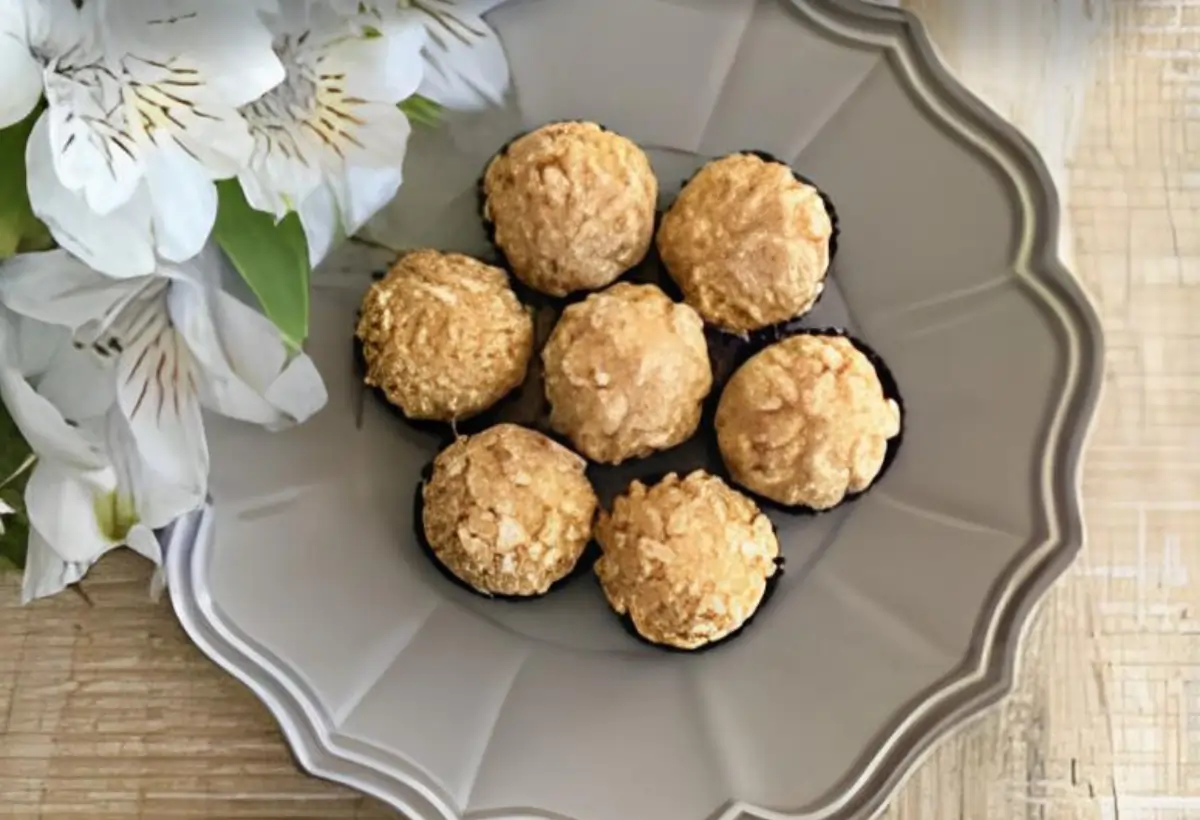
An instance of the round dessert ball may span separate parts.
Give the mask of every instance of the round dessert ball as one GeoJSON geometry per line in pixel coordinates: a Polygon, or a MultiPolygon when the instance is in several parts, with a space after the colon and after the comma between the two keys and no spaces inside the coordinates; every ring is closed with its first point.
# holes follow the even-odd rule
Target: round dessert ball
{"type": "Polygon", "coordinates": [[[366,365],[366,384],[376,387],[410,419],[449,422],[470,418],[492,406],[524,381],[534,345],[533,319],[515,295],[504,271],[464,255],[422,249],[402,256],[381,281],[374,283],[365,296],[357,329],[366,365]]]}
{"type": "Polygon", "coordinates": [[[594,290],[607,286],[645,257],[652,241],[658,186],[646,154],[633,141],[588,122],[567,122],[547,125],[519,138],[490,162],[483,179],[484,216],[494,227],[494,240],[519,280],[539,292],[558,297],[582,290],[594,290]]]}
{"type": "Polygon", "coordinates": [[[749,154],[737,154],[707,163],[686,185],[663,219],[657,238],[658,250],[671,278],[678,284],[687,302],[709,323],[729,333],[743,334],[792,319],[808,311],[821,294],[829,264],[833,222],[816,188],[797,180],[788,166],[749,154]]]}
{"type": "Polygon", "coordinates": [[[435,558],[458,579],[482,594],[527,597],[545,594],[551,586],[571,573],[591,539],[598,500],[585,474],[585,460],[540,433],[512,424],[499,424],[471,437],[461,437],[436,456],[431,477],[422,490],[424,536],[435,558]]]}
{"type": "Polygon", "coordinates": [[[543,349],[544,379],[552,428],[569,438],[579,452],[598,463],[615,464],[676,446],[694,435],[701,418],[703,402],[714,383],[701,319],[691,308],[673,301],[655,286],[619,283],[565,309],[543,349]]]}
{"type": "Polygon", "coordinates": [[[823,510],[840,504],[848,494],[866,490],[882,469],[889,440],[901,432],[901,411],[896,401],[885,396],[879,376],[868,358],[847,339],[838,336],[798,335],[771,345],[752,357],[733,374],[722,393],[715,419],[717,438],[722,458],[735,482],[762,497],[784,505],[823,510]]]}
{"type": "Polygon", "coordinates": [[[736,632],[753,615],[765,596],[768,580],[776,574],[779,545],[770,521],[751,500],[734,490],[718,478],[698,470],[682,479],[672,473],[650,488],[635,480],[624,494],[615,499],[611,513],[602,512],[597,527],[597,539],[603,552],[594,569],[610,604],[617,614],[628,617],[638,634],[653,643],[690,651],[720,640],[736,632]]]}

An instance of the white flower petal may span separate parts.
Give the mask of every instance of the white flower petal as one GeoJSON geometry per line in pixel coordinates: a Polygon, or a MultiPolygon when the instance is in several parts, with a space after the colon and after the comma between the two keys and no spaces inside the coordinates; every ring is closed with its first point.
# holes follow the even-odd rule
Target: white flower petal
{"type": "Polygon", "coordinates": [[[117,484],[134,500],[138,523],[153,529],[164,527],[183,515],[202,506],[206,489],[179,485],[171,482],[149,464],[140,449],[128,421],[119,410],[115,410],[96,422],[97,431],[105,441],[117,478],[117,484]]]}
{"type": "MultiPolygon", "coordinates": [[[[26,510],[32,528],[39,532],[62,560],[68,562],[92,562],[120,542],[101,529],[97,514],[98,506],[116,503],[116,478],[111,468],[84,472],[50,459],[40,459],[31,472],[25,491],[26,510]]],[[[133,502],[126,498],[119,503],[128,506],[133,502]]]]}
{"type": "Polygon", "coordinates": [[[145,526],[139,525],[132,528],[126,538],[126,545],[132,550],[155,565],[155,569],[151,576],[149,594],[150,598],[155,601],[159,599],[166,586],[166,579],[163,570],[163,553],[161,544],[153,531],[145,526]]]}
{"type": "Polygon", "coordinates": [[[105,216],[98,216],[80,196],[63,186],[55,172],[51,154],[46,114],[35,124],[27,145],[28,191],[33,212],[47,225],[58,244],[96,270],[114,277],[140,276],[152,273],[156,266],[152,235],[152,215],[148,195],[136,195],[122,207],[105,216]]]}
{"type": "Polygon", "coordinates": [[[96,46],[100,36],[95,4],[90,2],[80,3],[75,0],[17,0],[26,7],[28,25],[29,41],[43,48],[46,53],[67,57],[64,61],[68,66],[77,66],[97,56],[96,46]]]}
{"type": "Polygon", "coordinates": [[[421,0],[407,13],[424,15],[429,32],[429,41],[425,49],[427,65],[420,93],[445,107],[458,110],[474,110],[502,102],[510,81],[508,61],[497,33],[475,13],[452,0],[421,0]]]}
{"type": "Polygon", "coordinates": [[[323,408],[328,400],[327,390],[320,374],[311,358],[304,353],[294,357],[276,380],[271,383],[265,395],[269,402],[284,413],[287,418],[283,423],[269,426],[268,429],[277,430],[305,422],[323,408]]]}
{"type": "Polygon", "coordinates": [[[286,366],[289,355],[273,323],[260,313],[227,294],[217,292],[214,296],[210,321],[211,335],[206,334],[205,350],[218,355],[205,360],[207,365],[211,360],[215,371],[225,371],[259,394],[265,392],[286,366]]]}
{"type": "Polygon", "coordinates": [[[194,114],[179,114],[179,118],[186,126],[173,134],[178,143],[205,169],[210,179],[225,179],[234,177],[249,161],[254,148],[254,140],[245,121],[235,109],[210,109],[201,116],[194,114]]]}
{"type": "Polygon", "coordinates": [[[232,374],[244,381],[250,387],[264,396],[282,417],[267,426],[275,429],[304,421],[326,404],[327,393],[323,382],[310,358],[302,353],[287,358],[288,354],[274,325],[262,314],[223,292],[215,300],[213,316],[216,332],[221,341],[232,374]]]}
{"type": "Polygon", "coordinates": [[[354,235],[373,217],[394,199],[403,181],[403,173],[399,166],[388,168],[364,168],[351,166],[343,176],[335,182],[333,189],[341,216],[342,226],[347,235],[354,235]]]}
{"type": "Polygon", "coordinates": [[[160,314],[153,316],[125,346],[117,367],[117,401],[131,429],[138,450],[149,467],[169,483],[202,496],[206,492],[209,467],[208,449],[199,402],[194,360],[181,335],[171,326],[164,303],[160,314]]]}
{"type": "MultiPolygon", "coordinates": [[[[276,48],[280,46],[282,41],[290,41],[290,48],[315,52],[324,50],[332,43],[355,34],[356,28],[326,2],[310,2],[281,3],[277,14],[268,16],[267,24],[273,35],[276,48]]],[[[287,62],[285,58],[284,63],[286,70],[287,62]]]]}
{"type": "MultiPolygon", "coordinates": [[[[30,317],[15,314],[0,307],[0,312],[9,315],[15,331],[15,341],[10,349],[13,363],[18,371],[27,379],[33,380],[43,375],[60,349],[70,343],[70,332],[67,328],[46,324],[30,317]]],[[[0,273],[0,281],[4,275],[0,273]]]]}
{"type": "Polygon", "coordinates": [[[216,188],[207,169],[194,159],[170,137],[164,137],[147,158],[146,181],[154,205],[153,218],[156,245],[159,255],[168,260],[179,262],[192,258],[204,247],[215,223],[218,202],[216,188]]]}
{"type": "Polygon", "coordinates": [[[22,603],[28,604],[35,600],[55,595],[81,580],[99,557],[111,547],[104,550],[98,555],[86,561],[76,562],[67,562],[52,548],[47,540],[35,529],[30,529],[22,588],[22,603]]]}
{"type": "Polygon", "coordinates": [[[368,20],[375,31],[368,33],[324,2],[283,5],[280,16],[271,19],[278,53],[287,70],[287,79],[275,90],[242,109],[257,142],[249,167],[239,177],[250,205],[281,217],[290,210],[299,210],[306,228],[312,260],[322,259],[337,236],[337,221],[329,213],[329,192],[320,189],[344,175],[348,166],[399,169],[404,160],[410,125],[396,105],[418,89],[425,66],[421,51],[427,36],[425,15],[379,15],[368,20]]]}
{"type": "Polygon", "coordinates": [[[102,454],[65,420],[57,408],[41,395],[11,367],[0,367],[0,399],[30,447],[41,457],[54,459],[84,469],[96,469],[104,463],[102,454]]]}
{"type": "Polygon", "coordinates": [[[0,128],[6,128],[24,119],[33,109],[42,93],[42,75],[40,67],[32,56],[29,42],[25,39],[28,22],[24,7],[28,4],[23,0],[0,0],[0,75],[3,79],[3,89],[0,93],[0,128]]]}
{"type": "Polygon", "coordinates": [[[331,186],[326,184],[320,186],[301,202],[297,212],[306,236],[310,266],[315,267],[321,263],[331,251],[343,234],[337,203],[331,186]]]}
{"type": "MultiPolygon", "coordinates": [[[[202,503],[202,497],[183,493],[149,472],[135,448],[127,423],[119,412],[110,412],[105,418],[90,421],[91,431],[107,441],[115,462],[94,470],[78,469],[43,457],[35,466],[26,489],[26,505],[31,525],[23,592],[25,602],[56,593],[81,579],[102,555],[123,544],[161,567],[162,553],[152,528],[164,526],[202,503]]],[[[151,596],[161,591],[161,579],[157,570],[151,582],[151,596]]]]}
{"type": "Polygon", "coordinates": [[[107,7],[103,13],[113,48],[122,54],[122,65],[138,83],[154,86],[171,96],[157,101],[176,105],[238,107],[254,100],[282,81],[285,72],[272,47],[272,36],[259,16],[260,6],[240,0],[102,0],[107,7]]]}
{"type": "Polygon", "coordinates": [[[400,169],[405,159],[411,127],[407,117],[395,105],[386,103],[364,103],[354,108],[354,115],[362,122],[353,129],[354,140],[342,148],[345,161],[337,170],[340,174],[347,165],[371,168],[383,168],[400,169]]]}
{"type": "Polygon", "coordinates": [[[104,18],[110,30],[111,49],[119,54],[119,64],[128,77],[123,87],[129,110],[136,111],[140,126],[149,138],[160,143],[164,135],[171,135],[215,179],[232,177],[248,161],[254,146],[247,127],[237,108],[259,97],[284,79],[283,67],[273,50],[271,36],[251,4],[219,0],[213,2],[145,0],[106,1],[104,18]]]}
{"type": "Polygon", "coordinates": [[[89,419],[104,415],[112,406],[116,398],[116,375],[112,365],[106,365],[103,359],[90,350],[80,350],[70,344],[64,344],[51,362],[44,375],[37,383],[37,392],[54,406],[68,422],[89,419]]]}
{"type": "MultiPolygon", "coordinates": [[[[37,599],[54,595],[79,582],[104,555],[120,546],[116,543],[107,544],[93,555],[82,560],[66,561],[36,528],[31,528],[29,538],[22,592],[22,602],[27,604],[37,599]]],[[[161,568],[163,559],[162,549],[152,529],[142,524],[134,524],[125,536],[125,545],[155,565],[155,570],[151,579],[149,593],[152,599],[160,595],[164,587],[161,568]]]]}
{"type": "Polygon", "coordinates": [[[193,279],[177,281],[169,294],[168,303],[173,325],[186,342],[197,365],[198,387],[204,404],[221,414],[256,424],[270,424],[279,421],[280,413],[267,402],[261,393],[284,365],[287,354],[278,332],[265,317],[216,290],[215,278],[210,271],[196,271],[193,279]],[[267,334],[237,333],[240,329],[234,321],[234,339],[223,338],[216,320],[216,311],[229,312],[222,296],[234,305],[262,319],[270,328],[267,334]],[[229,353],[236,355],[243,366],[243,374],[238,373],[229,353]]]}
{"type": "Polygon", "coordinates": [[[382,23],[380,29],[382,36],[349,38],[330,48],[325,60],[330,73],[345,74],[344,89],[350,96],[372,101],[396,104],[406,99],[416,92],[420,85],[424,74],[424,65],[421,53],[428,39],[428,33],[421,21],[412,17],[405,17],[382,23]]]}
{"type": "Polygon", "coordinates": [[[43,118],[47,123],[48,141],[54,170],[62,187],[80,196],[88,211],[107,216],[129,201],[138,189],[144,169],[139,147],[127,121],[120,85],[108,74],[97,71],[80,72],[69,74],[48,74],[45,89],[48,109],[43,118]]]}
{"type": "MultiPolygon", "coordinates": [[[[278,141],[272,140],[270,144],[263,143],[261,149],[256,151],[258,159],[237,176],[248,204],[254,209],[273,214],[277,220],[283,218],[320,187],[322,178],[318,164],[300,161],[289,149],[280,149],[278,141]]],[[[282,134],[276,139],[287,139],[282,134]]]]}
{"type": "Polygon", "coordinates": [[[205,493],[195,488],[174,484],[149,465],[140,449],[129,422],[115,407],[106,417],[94,420],[95,432],[105,440],[116,477],[116,484],[133,500],[138,523],[156,530],[204,504],[205,493]]]}
{"type": "Polygon", "coordinates": [[[277,220],[282,220],[290,210],[290,197],[275,188],[273,180],[282,176],[264,172],[260,165],[248,168],[238,174],[237,180],[248,205],[253,209],[272,214],[277,220]]]}
{"type": "MultiPolygon", "coordinates": [[[[0,308],[0,399],[30,447],[41,457],[50,458],[82,468],[93,469],[104,465],[103,455],[77,429],[68,424],[59,410],[46,398],[38,393],[20,371],[20,363],[13,360],[19,346],[14,343],[14,327],[11,314],[0,308]]],[[[42,324],[41,329],[48,334],[56,333],[58,329],[42,324]]]]}
{"type": "Polygon", "coordinates": [[[141,174],[140,160],[122,101],[120,80],[103,54],[94,3],[83,4],[69,0],[18,0],[26,12],[22,34],[27,53],[39,64],[40,82],[47,104],[49,158],[62,187],[81,196],[89,209],[105,215],[126,202],[136,191],[141,174]]]}
{"type": "Polygon", "coordinates": [[[16,312],[46,323],[65,326],[74,329],[111,311],[142,285],[144,279],[115,279],[101,275],[62,249],[14,256],[0,264],[0,301],[16,312]]]}
{"type": "Polygon", "coordinates": [[[223,292],[202,292],[198,283],[190,286],[180,283],[170,291],[170,305],[172,320],[195,358],[200,392],[204,404],[222,415],[276,429],[304,420],[323,405],[327,398],[324,385],[306,355],[298,355],[288,362],[288,354],[274,325],[263,315],[223,292]]]}
{"type": "MultiPolygon", "coordinates": [[[[105,50],[82,64],[61,67],[53,61],[45,84],[49,104],[51,153],[58,176],[66,189],[81,193],[90,210],[106,215],[136,196],[154,143],[173,137],[211,179],[230,178],[248,161],[254,143],[237,109],[281,82],[284,70],[272,47],[272,39],[253,5],[227,0],[92,0],[83,7],[92,28],[100,31],[105,50]]],[[[84,46],[73,43],[59,59],[72,61],[84,46]]],[[[176,241],[174,236],[165,241],[170,248],[176,241]]]]}

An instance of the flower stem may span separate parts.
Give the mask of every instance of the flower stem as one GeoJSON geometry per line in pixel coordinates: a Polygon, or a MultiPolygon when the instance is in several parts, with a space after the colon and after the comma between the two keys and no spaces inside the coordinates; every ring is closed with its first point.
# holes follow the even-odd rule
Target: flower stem
{"type": "Polygon", "coordinates": [[[19,478],[26,472],[33,467],[37,460],[37,455],[31,453],[17,469],[0,483],[0,491],[19,478]]]}

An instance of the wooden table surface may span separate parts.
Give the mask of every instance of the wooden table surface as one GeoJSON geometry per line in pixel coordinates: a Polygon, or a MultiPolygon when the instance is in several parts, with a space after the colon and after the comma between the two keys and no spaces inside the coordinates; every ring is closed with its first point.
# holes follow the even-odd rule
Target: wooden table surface
{"type": "MultiPolygon", "coordinates": [[[[884,815],[889,820],[1009,820],[1013,818],[1144,820],[1200,820],[1200,457],[1200,0],[905,0],[925,20],[948,63],[982,96],[1035,139],[1060,180],[1072,230],[1073,267],[1092,294],[1108,334],[1107,387],[1086,463],[1084,480],[1089,543],[1077,564],[1046,598],[1026,638],[1016,692],[1004,703],[944,741],[912,775],[884,815]]],[[[128,553],[105,561],[83,585],[90,603],[71,593],[21,609],[16,577],[0,577],[0,818],[395,818],[393,812],[365,798],[297,774],[272,719],[248,692],[205,660],[178,628],[168,606],[146,601],[147,567],[128,553]]]]}

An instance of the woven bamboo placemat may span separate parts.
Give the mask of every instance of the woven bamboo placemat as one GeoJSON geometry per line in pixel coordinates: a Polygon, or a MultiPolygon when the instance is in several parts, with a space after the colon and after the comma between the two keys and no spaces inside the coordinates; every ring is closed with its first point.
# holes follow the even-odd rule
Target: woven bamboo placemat
{"type": "MultiPolygon", "coordinates": [[[[1200,372],[1200,0],[1069,0],[910,0],[959,75],[1034,138],[1064,181],[1073,233],[1074,266],[1101,312],[1108,339],[1107,388],[1084,471],[1089,544],[1077,564],[1047,597],[1028,633],[1014,696],[945,741],[914,773],[885,814],[886,820],[1093,820],[1200,820],[1200,372]]],[[[298,774],[270,717],[245,689],[209,664],[186,640],[166,605],[146,602],[147,567],[126,553],[105,560],[83,585],[88,599],[71,594],[21,609],[17,578],[0,577],[0,818],[322,818],[396,818],[389,809],[337,787],[298,774]]]]}

